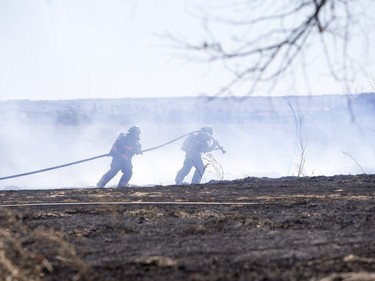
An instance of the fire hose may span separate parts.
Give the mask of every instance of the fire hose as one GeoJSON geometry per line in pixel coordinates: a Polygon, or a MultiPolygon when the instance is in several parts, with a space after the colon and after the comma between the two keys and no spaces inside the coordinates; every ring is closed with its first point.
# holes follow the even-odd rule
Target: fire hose
{"type": "MultiPolygon", "coordinates": [[[[76,161],[60,165],[42,169],[24,173],[9,176],[1,177],[0,176],[0,180],[4,180],[12,178],[20,177],[48,171],[65,167],[75,165],[81,163],[86,162],[105,157],[110,156],[112,156],[108,153],[76,161]]],[[[195,131],[188,133],[161,145],[142,150],[141,153],[142,153],[158,149],[165,146],[170,144],[193,133],[200,132],[198,131],[195,131]]],[[[218,144],[216,148],[222,151],[222,153],[226,153],[223,147],[218,144]]]]}

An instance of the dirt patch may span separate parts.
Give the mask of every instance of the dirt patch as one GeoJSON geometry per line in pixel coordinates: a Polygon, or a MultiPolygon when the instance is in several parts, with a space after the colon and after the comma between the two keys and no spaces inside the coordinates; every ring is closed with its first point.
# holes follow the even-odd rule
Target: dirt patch
{"type": "Polygon", "coordinates": [[[275,179],[263,178],[248,178],[241,180],[200,185],[180,186],[135,187],[124,189],[101,189],[91,188],[52,190],[0,191],[0,205],[29,204],[33,205],[0,207],[0,276],[5,280],[205,280],[360,280],[375,280],[375,175],[296,178],[291,177],[275,179]]]}

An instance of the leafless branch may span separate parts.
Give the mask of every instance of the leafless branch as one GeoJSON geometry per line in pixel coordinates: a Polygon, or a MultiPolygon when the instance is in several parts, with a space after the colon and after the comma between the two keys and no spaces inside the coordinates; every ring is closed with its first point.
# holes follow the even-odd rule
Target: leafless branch
{"type": "Polygon", "coordinates": [[[366,173],[359,163],[358,162],[353,156],[346,152],[343,152],[343,154],[347,155],[349,157],[354,161],[355,161],[355,162],[361,170],[363,173],[363,174],[367,174],[366,173]]]}
{"type": "Polygon", "coordinates": [[[296,127],[296,134],[295,138],[296,138],[298,157],[297,168],[297,177],[303,176],[304,172],[305,162],[306,164],[307,145],[307,141],[304,140],[302,133],[302,117],[299,115],[297,115],[289,99],[285,98],[285,100],[287,104],[291,110],[294,118],[294,122],[296,127]]]}
{"type": "Polygon", "coordinates": [[[329,69],[334,79],[346,81],[349,76],[349,41],[351,34],[351,26],[355,20],[352,7],[360,5],[356,1],[346,0],[319,0],[285,1],[271,2],[277,7],[269,12],[270,1],[249,1],[241,0],[228,2],[224,0],[215,2],[215,7],[208,11],[197,9],[191,14],[202,20],[202,24],[207,36],[202,41],[193,43],[167,33],[167,37],[176,49],[182,50],[189,59],[195,61],[215,63],[221,61],[234,77],[220,88],[217,95],[228,93],[234,87],[240,83],[250,83],[246,94],[252,94],[260,83],[268,83],[285,74],[294,64],[297,59],[303,56],[305,51],[315,44],[320,42],[321,47],[329,69]],[[332,54],[340,57],[340,67],[331,58],[332,54]],[[215,24],[226,30],[225,36],[222,32],[215,32],[215,24]],[[339,55],[334,43],[337,39],[341,42],[339,55]],[[321,39],[316,41],[316,37],[321,39]]]}

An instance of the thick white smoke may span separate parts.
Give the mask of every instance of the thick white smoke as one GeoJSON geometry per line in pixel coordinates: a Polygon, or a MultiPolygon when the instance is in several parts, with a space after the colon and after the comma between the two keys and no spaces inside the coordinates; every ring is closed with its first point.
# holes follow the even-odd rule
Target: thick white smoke
{"type": "MultiPolygon", "coordinates": [[[[3,102],[0,144],[0,155],[2,160],[0,165],[1,177],[23,173],[55,166],[108,153],[114,140],[120,132],[126,132],[130,126],[137,125],[142,128],[141,143],[145,150],[168,142],[182,135],[208,125],[213,127],[215,137],[228,153],[222,154],[218,149],[211,153],[224,173],[220,174],[210,165],[203,178],[204,182],[223,179],[230,180],[251,176],[260,177],[304,176],[374,173],[374,124],[371,103],[373,95],[368,95],[366,101],[353,103],[352,107],[348,107],[348,99],[344,97],[317,98],[311,99],[304,97],[288,97],[289,103],[283,98],[249,98],[245,100],[219,99],[208,101],[202,98],[175,99],[165,99],[155,107],[155,99],[134,100],[134,111],[124,115],[127,119],[121,123],[106,116],[105,118],[97,111],[89,111],[86,117],[91,121],[86,123],[60,124],[44,118],[40,120],[30,115],[30,103],[37,108],[38,103],[29,102],[27,116],[21,103],[12,102],[18,106],[9,107],[9,103],[3,102]]],[[[36,189],[78,187],[93,187],[110,166],[111,157],[106,157],[76,165],[23,177],[19,177],[0,181],[0,189],[36,189]]],[[[133,161],[134,171],[130,184],[137,185],[168,185],[173,184],[177,172],[181,167],[184,157],[181,147],[183,138],[166,146],[135,156],[133,161]]],[[[107,113],[116,112],[118,101],[106,101],[107,113]]],[[[121,175],[120,173],[106,186],[111,187],[116,186],[121,175]]],[[[64,115],[64,108],[51,104],[64,115]]],[[[79,108],[82,101],[70,101],[79,108]]],[[[185,180],[189,183],[192,173],[185,180]]]]}

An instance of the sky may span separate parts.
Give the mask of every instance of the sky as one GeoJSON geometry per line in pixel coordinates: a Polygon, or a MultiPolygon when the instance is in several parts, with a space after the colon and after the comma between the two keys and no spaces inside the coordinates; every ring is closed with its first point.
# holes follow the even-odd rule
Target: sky
{"type": "MultiPolygon", "coordinates": [[[[213,95],[232,77],[225,69],[207,64],[186,61],[172,49],[169,41],[163,36],[168,32],[193,40],[201,37],[203,32],[201,22],[187,13],[187,7],[191,7],[201,2],[196,0],[137,0],[63,0],[0,0],[0,100],[18,99],[43,100],[106,98],[167,97],[213,95]]],[[[273,91],[273,95],[296,94],[346,94],[347,85],[334,81],[327,73],[321,71],[321,66],[317,62],[309,68],[310,81],[308,90],[301,90],[297,84],[304,81],[297,72],[283,82],[273,91]]],[[[357,92],[367,92],[373,90],[372,74],[375,73],[373,53],[373,38],[369,37],[366,47],[366,62],[354,78],[350,90],[357,92]]],[[[259,91],[256,95],[267,95],[270,93],[259,91]]],[[[368,7],[370,13],[373,7],[368,7]]],[[[358,41],[359,48],[362,41],[358,41]]]]}
{"type": "Polygon", "coordinates": [[[169,47],[159,35],[169,29],[187,30],[191,27],[188,16],[184,12],[184,1],[144,1],[120,0],[100,1],[94,0],[80,1],[0,0],[0,37],[2,42],[0,48],[0,99],[54,99],[146,97],[186,96],[195,96],[208,84],[202,77],[208,68],[187,65],[168,54],[169,47]]]}

